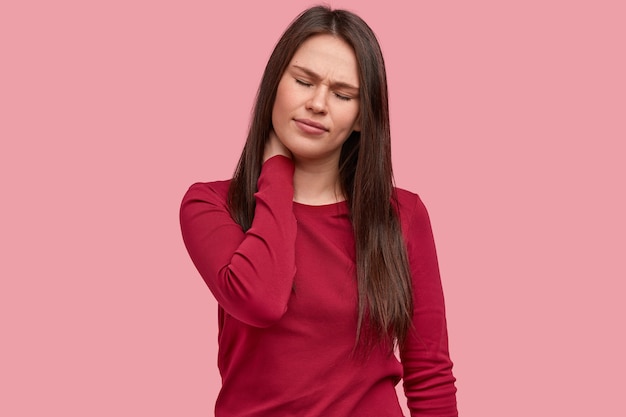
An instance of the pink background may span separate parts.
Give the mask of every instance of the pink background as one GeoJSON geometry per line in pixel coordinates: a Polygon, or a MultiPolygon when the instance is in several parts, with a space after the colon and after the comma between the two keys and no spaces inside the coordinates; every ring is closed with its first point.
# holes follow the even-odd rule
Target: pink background
{"type": "MultiPolygon", "coordinates": [[[[292,18],[312,2],[305,1],[259,2],[157,1],[6,1],[0,7],[0,183],[2,193],[0,287],[0,416],[209,416],[220,384],[216,366],[216,304],[188,258],[181,240],[177,218],[180,200],[191,182],[229,178],[241,149],[256,88],[273,45],[292,18]]],[[[446,293],[451,348],[458,382],[459,408],[463,416],[626,416],[623,398],[625,363],[625,252],[626,28],[623,1],[510,1],[368,2],[331,0],[330,5],[356,10],[377,32],[386,57],[390,87],[395,170],[398,185],[418,192],[430,208],[446,293]]]]}

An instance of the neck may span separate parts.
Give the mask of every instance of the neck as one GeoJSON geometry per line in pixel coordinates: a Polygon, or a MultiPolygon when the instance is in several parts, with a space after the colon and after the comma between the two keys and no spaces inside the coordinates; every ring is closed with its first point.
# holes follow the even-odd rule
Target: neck
{"type": "Polygon", "coordinates": [[[299,203],[311,205],[319,205],[332,204],[341,201],[345,199],[341,190],[339,178],[338,161],[332,161],[316,164],[307,164],[296,161],[293,180],[294,188],[294,201],[299,203]]]}

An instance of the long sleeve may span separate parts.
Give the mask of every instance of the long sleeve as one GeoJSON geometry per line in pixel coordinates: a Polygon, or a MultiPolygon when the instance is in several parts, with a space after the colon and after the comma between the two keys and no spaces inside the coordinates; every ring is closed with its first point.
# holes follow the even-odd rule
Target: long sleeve
{"type": "Polygon", "coordinates": [[[193,184],[183,198],[180,213],[181,229],[185,245],[193,262],[219,304],[227,313],[244,323],[259,327],[267,327],[279,320],[286,311],[295,275],[295,255],[296,221],[292,211],[293,189],[293,163],[287,158],[278,155],[264,162],[258,182],[258,190],[255,194],[256,205],[254,218],[250,229],[245,233],[230,215],[223,190],[219,191],[210,184],[193,184]]]}
{"type": "Polygon", "coordinates": [[[455,378],[452,373],[452,362],[449,355],[447,329],[443,294],[435,246],[429,217],[425,207],[417,196],[413,213],[408,223],[407,240],[407,249],[412,277],[414,300],[413,328],[405,344],[399,349],[404,372],[404,387],[412,417],[457,417],[455,378]]]}

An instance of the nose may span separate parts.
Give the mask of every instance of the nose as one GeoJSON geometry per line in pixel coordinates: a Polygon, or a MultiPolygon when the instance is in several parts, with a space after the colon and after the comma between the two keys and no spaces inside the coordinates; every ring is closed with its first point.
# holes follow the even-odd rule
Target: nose
{"type": "Polygon", "coordinates": [[[327,94],[326,90],[323,86],[319,86],[313,90],[312,94],[307,102],[306,107],[310,110],[316,113],[320,113],[325,114],[327,111],[327,94]]]}

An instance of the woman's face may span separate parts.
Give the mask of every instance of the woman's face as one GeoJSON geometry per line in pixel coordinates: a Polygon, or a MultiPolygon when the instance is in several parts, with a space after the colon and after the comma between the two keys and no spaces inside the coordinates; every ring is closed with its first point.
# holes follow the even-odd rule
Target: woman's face
{"type": "Polygon", "coordinates": [[[352,47],[339,38],[323,33],[307,39],[299,48],[288,65],[279,83],[272,114],[273,127],[279,140],[291,151],[296,162],[317,162],[338,164],[341,147],[353,130],[359,131],[359,77],[356,57],[352,47]]]}

